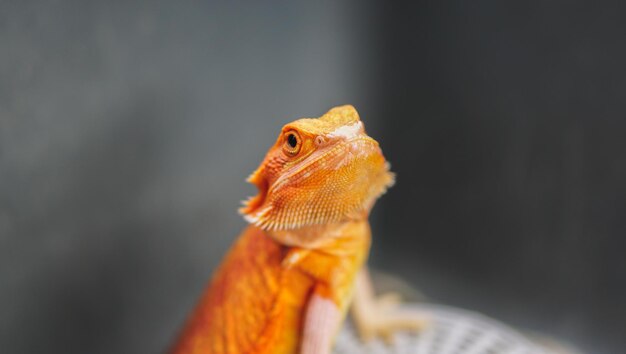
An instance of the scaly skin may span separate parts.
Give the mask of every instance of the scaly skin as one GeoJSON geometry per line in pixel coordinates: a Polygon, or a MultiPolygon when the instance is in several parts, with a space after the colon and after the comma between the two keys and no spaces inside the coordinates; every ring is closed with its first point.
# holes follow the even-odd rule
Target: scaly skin
{"type": "Polygon", "coordinates": [[[251,224],[241,235],[220,266],[171,353],[187,354],[327,352],[351,299],[356,276],[366,260],[370,243],[370,231],[367,217],[375,201],[393,182],[393,177],[376,141],[367,136],[356,111],[351,105],[334,108],[318,119],[300,119],[284,126],[275,144],[268,152],[263,162],[248,180],[259,188],[259,194],[247,201],[240,211],[251,224]]]}

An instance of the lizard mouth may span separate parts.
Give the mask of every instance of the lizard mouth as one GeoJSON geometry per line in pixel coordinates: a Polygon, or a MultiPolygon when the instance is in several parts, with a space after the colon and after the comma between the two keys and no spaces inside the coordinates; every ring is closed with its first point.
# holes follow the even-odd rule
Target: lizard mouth
{"type": "Polygon", "coordinates": [[[303,182],[303,180],[313,178],[322,174],[337,170],[349,164],[356,159],[363,158],[372,153],[382,155],[378,142],[366,135],[362,135],[341,141],[325,149],[321,149],[312,153],[307,159],[300,164],[292,167],[292,170],[285,173],[270,186],[268,193],[274,193],[285,185],[295,182],[303,182]]]}

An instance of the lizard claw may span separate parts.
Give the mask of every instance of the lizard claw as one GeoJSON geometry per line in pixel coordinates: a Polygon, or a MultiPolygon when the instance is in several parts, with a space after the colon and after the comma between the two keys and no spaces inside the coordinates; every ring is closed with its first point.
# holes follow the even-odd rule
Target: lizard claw
{"type": "Polygon", "coordinates": [[[403,331],[418,332],[422,330],[428,322],[426,318],[414,312],[404,311],[399,307],[401,300],[400,296],[395,293],[388,293],[374,299],[372,305],[368,311],[360,316],[355,316],[355,323],[360,336],[365,341],[369,341],[376,337],[380,337],[388,344],[392,344],[394,332],[403,331]]]}

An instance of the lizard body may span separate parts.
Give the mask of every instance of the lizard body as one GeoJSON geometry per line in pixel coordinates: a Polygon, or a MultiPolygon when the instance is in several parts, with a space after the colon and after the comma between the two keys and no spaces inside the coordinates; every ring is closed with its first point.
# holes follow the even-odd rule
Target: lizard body
{"type": "Polygon", "coordinates": [[[328,353],[352,296],[355,280],[368,255],[370,243],[370,231],[367,217],[375,201],[393,182],[393,176],[377,142],[367,135],[356,111],[352,106],[340,106],[332,109],[318,119],[302,118],[284,126],[277,140],[257,170],[247,179],[259,188],[258,195],[248,200],[240,211],[250,223],[231,249],[214,276],[173,350],[174,354],[225,353],[328,353]]]}

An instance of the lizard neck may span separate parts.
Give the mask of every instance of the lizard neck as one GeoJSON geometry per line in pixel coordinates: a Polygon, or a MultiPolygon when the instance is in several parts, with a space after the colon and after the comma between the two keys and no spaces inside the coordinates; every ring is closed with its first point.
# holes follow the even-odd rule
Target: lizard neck
{"type": "Polygon", "coordinates": [[[294,229],[276,230],[265,231],[269,236],[279,243],[291,247],[298,247],[308,249],[315,249],[322,248],[329,243],[345,235],[347,229],[354,227],[353,225],[367,223],[367,215],[355,215],[340,222],[314,225],[294,229]]]}

